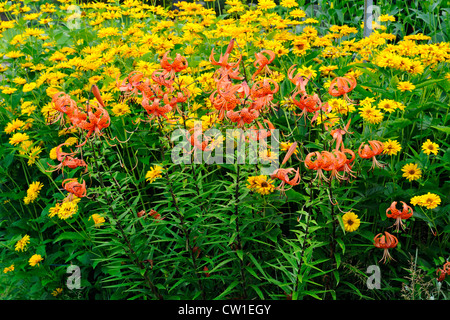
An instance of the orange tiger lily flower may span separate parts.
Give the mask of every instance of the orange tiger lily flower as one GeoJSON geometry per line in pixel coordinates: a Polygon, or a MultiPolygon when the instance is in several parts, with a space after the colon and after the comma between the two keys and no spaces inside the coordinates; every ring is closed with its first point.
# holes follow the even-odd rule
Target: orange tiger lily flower
{"type": "Polygon", "coordinates": [[[315,115],[311,121],[312,122],[317,118],[318,112],[321,108],[322,104],[317,94],[312,95],[302,94],[302,95],[298,101],[294,98],[302,92],[298,91],[291,96],[291,101],[298,107],[303,111],[298,115],[297,116],[301,117],[305,114],[305,122],[306,120],[306,114],[309,113],[315,113],[315,115]]]}
{"type": "Polygon", "coordinates": [[[396,208],[396,206],[397,202],[395,200],[386,211],[386,215],[388,218],[392,218],[396,219],[396,221],[393,226],[396,226],[396,232],[399,232],[399,228],[405,229],[405,226],[402,220],[404,220],[408,219],[413,215],[413,211],[412,208],[402,201],[403,207],[401,211],[396,208]]]}
{"type": "Polygon", "coordinates": [[[265,139],[271,136],[273,131],[275,128],[273,124],[268,120],[267,119],[263,119],[263,123],[267,125],[267,129],[258,121],[256,122],[259,128],[258,130],[254,125],[250,127],[248,133],[247,131],[248,137],[249,138],[253,140],[260,141],[261,141],[261,146],[267,146],[265,139]]]}
{"type": "Polygon", "coordinates": [[[86,118],[86,114],[79,109],[75,101],[71,99],[69,95],[63,92],[59,92],[52,96],[52,102],[54,103],[54,107],[60,114],[50,123],[54,123],[60,120],[63,124],[64,120],[63,115],[65,114],[73,126],[77,126],[79,122],[86,118]]]}
{"type": "Polygon", "coordinates": [[[136,87],[141,81],[141,80],[144,76],[141,72],[137,71],[132,71],[124,80],[120,81],[119,80],[119,74],[116,78],[116,87],[120,92],[126,96],[128,96],[132,94],[136,94],[138,93],[136,87]]]}
{"type": "Polygon", "coordinates": [[[398,243],[398,239],[394,236],[391,234],[385,231],[385,235],[380,234],[382,233],[377,234],[374,238],[374,245],[375,247],[384,249],[383,257],[382,258],[379,262],[381,262],[385,263],[393,258],[391,256],[389,253],[388,249],[394,248],[396,247],[398,243]]]}
{"type": "Polygon", "coordinates": [[[299,92],[299,93],[303,95],[306,94],[306,86],[309,81],[309,78],[304,77],[299,74],[298,74],[295,76],[292,75],[294,74],[296,65],[293,65],[289,68],[288,73],[288,78],[296,87],[296,88],[299,92]]]}
{"type": "Polygon", "coordinates": [[[226,111],[233,110],[237,106],[241,104],[241,101],[237,95],[240,89],[242,89],[240,85],[234,85],[229,82],[225,82],[221,81],[218,85],[218,89],[211,93],[209,98],[214,108],[219,112],[218,117],[219,122],[224,118],[226,111]]]}
{"type": "Polygon", "coordinates": [[[171,73],[166,73],[164,70],[160,71],[156,70],[152,73],[151,78],[152,80],[160,86],[172,89],[173,88],[174,78],[171,73]]]}
{"type": "Polygon", "coordinates": [[[366,144],[362,143],[358,149],[358,153],[361,158],[368,159],[372,158],[372,165],[370,170],[374,169],[376,167],[382,168],[384,165],[377,161],[376,156],[377,156],[382,153],[384,146],[382,142],[375,140],[373,140],[368,142],[368,144],[366,144]]]}
{"type": "Polygon", "coordinates": [[[355,178],[354,171],[352,170],[353,162],[355,158],[355,154],[352,150],[348,149],[342,149],[341,152],[346,155],[346,162],[341,166],[337,167],[338,172],[339,171],[343,171],[343,172],[348,174],[352,177],[355,178]],[[350,155],[350,158],[347,158],[347,155],[350,155]]]}
{"type": "Polygon", "coordinates": [[[212,48],[211,53],[209,59],[210,63],[214,65],[220,66],[224,68],[232,68],[237,66],[240,62],[240,60],[234,64],[228,64],[228,59],[230,54],[234,47],[235,40],[233,37],[228,45],[224,55],[220,55],[219,61],[216,61],[214,57],[214,48],[212,48]]]}
{"type": "Polygon", "coordinates": [[[339,174],[348,162],[347,156],[344,152],[337,150],[332,150],[332,154],[334,155],[334,159],[333,163],[331,167],[331,173],[330,178],[336,178],[339,180],[344,180],[346,179],[343,175],[339,174]]]}
{"type": "Polygon", "coordinates": [[[66,161],[71,160],[69,159],[74,159],[73,156],[77,153],[75,152],[71,152],[69,153],[61,151],[62,146],[68,145],[66,143],[62,143],[55,148],[56,158],[60,163],[59,164],[55,166],[48,163],[46,164],[53,168],[54,169],[49,172],[59,170],[66,165],[66,161]]]}
{"type": "Polygon", "coordinates": [[[351,168],[351,163],[354,159],[354,153],[350,150],[346,150],[346,152],[337,150],[332,150],[332,152],[327,151],[317,152],[312,152],[308,154],[305,158],[305,165],[308,169],[317,171],[317,176],[313,179],[319,178],[319,180],[329,181],[331,179],[335,178],[339,180],[343,180],[348,179],[338,172],[352,173],[351,168]],[[326,177],[323,171],[327,171],[330,172],[330,178],[326,177]],[[349,160],[346,154],[350,154],[352,156],[349,160]]]}
{"type": "Polygon", "coordinates": [[[255,54],[256,59],[255,59],[254,63],[254,67],[258,69],[255,72],[252,77],[252,80],[268,65],[273,62],[275,58],[275,54],[273,51],[269,50],[263,50],[260,52],[255,54]],[[268,59],[264,54],[270,55],[268,59]]]}
{"type": "Polygon", "coordinates": [[[450,276],[450,261],[449,261],[445,263],[442,268],[437,269],[436,273],[438,276],[438,277],[437,281],[441,282],[444,281],[447,275],[450,276]]]}
{"type": "Polygon", "coordinates": [[[344,129],[335,129],[330,132],[333,138],[333,141],[336,141],[336,145],[335,150],[339,150],[340,147],[342,151],[344,149],[345,149],[343,142],[343,135],[347,133],[352,134],[354,133],[352,132],[348,132],[351,120],[350,118],[344,129]]]}
{"type": "Polygon", "coordinates": [[[77,168],[78,167],[85,167],[85,172],[87,172],[88,168],[88,167],[85,161],[81,159],[71,157],[67,157],[63,160],[62,165],[63,167],[67,167],[73,169],[77,168]]]}
{"type": "Polygon", "coordinates": [[[56,152],[57,160],[61,162],[60,163],[56,168],[58,170],[62,167],[68,167],[72,169],[74,169],[81,166],[85,167],[85,172],[87,172],[88,168],[87,164],[83,160],[76,158],[72,157],[74,156],[76,152],[67,153],[61,151],[61,147],[65,145],[66,145],[66,143],[62,143],[56,147],[56,152]]]}
{"type": "Polygon", "coordinates": [[[355,78],[353,77],[348,78],[344,77],[338,77],[331,81],[329,89],[329,94],[335,97],[341,96],[343,95],[346,100],[350,100],[347,95],[349,93],[356,87],[357,83],[355,78]]]}
{"type": "Polygon", "coordinates": [[[255,82],[250,91],[250,95],[253,100],[253,107],[259,110],[267,106],[273,107],[275,105],[271,102],[273,99],[273,95],[278,92],[279,86],[277,82],[271,79],[263,79],[263,80],[255,82]]]}
{"type": "Polygon", "coordinates": [[[154,98],[154,97],[150,99],[147,95],[144,94],[141,102],[142,106],[150,117],[150,120],[155,119],[153,118],[162,116],[167,119],[167,117],[166,113],[170,112],[173,108],[171,103],[168,99],[168,97],[166,93],[163,98],[163,99],[158,98],[154,98]]]}
{"type": "Polygon", "coordinates": [[[85,138],[85,141],[76,147],[80,147],[84,145],[92,134],[99,136],[103,135],[102,134],[101,130],[109,126],[110,124],[110,118],[108,113],[105,109],[98,105],[96,112],[88,111],[88,116],[89,114],[88,120],[90,121],[85,120],[81,121],[78,126],[82,129],[87,130],[88,132],[85,138]]]}
{"type": "Polygon", "coordinates": [[[70,179],[65,179],[62,183],[63,188],[67,191],[76,196],[79,198],[85,197],[86,195],[86,183],[83,179],[83,183],[81,184],[74,178],[68,178],[70,179]]]}
{"type": "Polygon", "coordinates": [[[209,60],[212,65],[220,66],[221,68],[215,72],[223,78],[228,79],[228,77],[232,79],[241,80],[245,77],[238,77],[239,71],[239,65],[242,59],[242,56],[239,57],[238,61],[231,63],[228,62],[229,56],[234,47],[235,38],[231,40],[226,50],[224,55],[221,54],[218,61],[215,60],[214,55],[214,47],[211,51],[210,55],[209,60]]]}
{"type": "Polygon", "coordinates": [[[227,112],[227,118],[232,122],[237,123],[237,127],[239,128],[244,126],[245,124],[249,124],[255,120],[260,115],[259,111],[253,108],[244,108],[239,111],[235,111],[231,110],[227,112]]]}
{"type": "Polygon", "coordinates": [[[173,59],[167,56],[170,52],[170,51],[166,51],[168,52],[165,52],[160,62],[161,67],[164,71],[165,73],[169,73],[171,74],[180,72],[188,67],[188,62],[186,58],[178,53],[176,55],[175,59],[171,60],[173,59]],[[172,61],[172,63],[169,62],[172,61]]]}
{"type": "Polygon", "coordinates": [[[279,168],[274,171],[270,176],[273,179],[278,178],[276,179],[282,180],[281,181],[280,185],[275,189],[281,190],[279,191],[283,194],[294,186],[298,185],[299,184],[301,179],[298,167],[296,171],[294,168],[290,168],[286,169],[279,168]],[[293,174],[291,173],[295,173],[294,177],[291,179],[289,178],[289,174],[293,174]],[[285,187],[286,184],[290,185],[291,187],[287,189],[285,187]]]}
{"type": "Polygon", "coordinates": [[[317,172],[316,176],[314,179],[315,181],[318,177],[320,182],[323,178],[323,180],[328,181],[327,177],[324,174],[322,170],[325,160],[320,152],[316,151],[308,154],[305,158],[304,162],[307,169],[314,170],[317,172]]]}
{"type": "Polygon", "coordinates": [[[194,148],[188,153],[190,153],[194,152],[196,148],[197,149],[207,152],[214,150],[214,149],[218,145],[213,143],[213,137],[204,134],[204,133],[201,127],[196,127],[189,129],[186,133],[186,138],[194,148]]]}

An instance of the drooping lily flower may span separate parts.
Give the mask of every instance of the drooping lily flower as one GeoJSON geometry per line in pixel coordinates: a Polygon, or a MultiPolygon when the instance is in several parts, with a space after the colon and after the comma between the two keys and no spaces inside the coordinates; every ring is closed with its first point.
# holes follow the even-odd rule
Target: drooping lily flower
{"type": "Polygon", "coordinates": [[[286,191],[299,184],[301,179],[300,177],[299,168],[296,169],[292,168],[282,169],[284,168],[279,168],[274,171],[270,176],[273,179],[279,179],[281,182],[279,186],[275,189],[281,190],[279,191],[284,195],[286,191]],[[293,173],[295,173],[294,177],[292,179],[288,176],[293,173]],[[287,189],[285,187],[286,184],[290,185],[291,187],[287,189]]]}
{"type": "Polygon", "coordinates": [[[379,262],[381,262],[385,263],[390,260],[394,258],[390,255],[388,249],[394,248],[396,247],[398,243],[398,239],[394,236],[391,234],[385,231],[385,235],[382,235],[382,233],[377,234],[374,238],[374,245],[375,247],[384,249],[383,257],[382,258],[379,262]]]}
{"type": "Polygon", "coordinates": [[[272,63],[275,58],[275,54],[273,51],[269,50],[263,50],[260,52],[255,54],[256,59],[255,59],[254,63],[254,67],[257,68],[257,69],[252,76],[252,80],[254,80],[257,75],[265,68],[271,63],[272,63]],[[270,55],[268,59],[264,54],[270,55]]]}
{"type": "Polygon", "coordinates": [[[304,95],[306,94],[306,86],[309,81],[309,78],[305,77],[303,77],[300,73],[295,76],[292,75],[294,74],[296,65],[294,65],[289,68],[288,73],[288,78],[296,87],[296,91],[300,92],[298,93],[304,95]]]}
{"type": "Polygon", "coordinates": [[[397,201],[393,201],[391,205],[386,211],[386,216],[389,218],[394,218],[396,221],[393,226],[396,226],[396,232],[399,232],[399,228],[405,229],[405,226],[402,220],[404,220],[408,219],[413,215],[413,211],[412,208],[402,201],[403,207],[401,211],[396,208],[397,201]]]}
{"type": "Polygon", "coordinates": [[[350,132],[348,131],[350,124],[351,120],[350,118],[344,129],[335,129],[330,132],[333,138],[333,141],[336,141],[336,145],[335,150],[337,150],[341,149],[341,151],[345,149],[343,142],[343,135],[347,133],[351,134],[354,132],[350,132]]]}
{"type": "Polygon", "coordinates": [[[328,93],[334,97],[343,96],[346,100],[351,102],[351,101],[348,97],[348,93],[349,93],[356,87],[357,83],[355,78],[351,77],[347,78],[348,77],[338,77],[331,81],[328,93]]]}
{"type": "Polygon", "coordinates": [[[79,183],[76,178],[68,178],[70,179],[65,179],[62,183],[63,188],[67,191],[71,193],[71,195],[73,195],[79,198],[81,198],[86,196],[86,183],[83,179],[83,183],[79,183]]]}
{"type": "Polygon", "coordinates": [[[362,143],[358,149],[358,153],[361,158],[368,159],[372,158],[372,165],[370,170],[374,169],[376,167],[382,168],[384,165],[377,161],[376,156],[377,156],[383,152],[383,150],[384,146],[382,142],[375,140],[371,140],[366,144],[362,143]]]}

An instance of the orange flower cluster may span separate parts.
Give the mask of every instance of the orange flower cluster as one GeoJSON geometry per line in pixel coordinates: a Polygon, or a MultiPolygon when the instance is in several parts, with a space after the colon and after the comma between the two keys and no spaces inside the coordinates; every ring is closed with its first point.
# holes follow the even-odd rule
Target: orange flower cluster
{"type": "MultiPolygon", "coordinates": [[[[413,214],[412,208],[405,203],[406,202],[401,201],[402,205],[402,210],[396,209],[397,201],[394,201],[386,211],[386,215],[388,218],[392,218],[396,220],[394,224],[390,227],[396,227],[396,232],[399,232],[400,228],[405,229],[405,226],[402,220],[405,220],[411,218],[413,214]]],[[[379,261],[384,263],[392,259],[388,251],[388,249],[396,247],[398,243],[398,239],[393,235],[385,231],[385,236],[380,233],[374,237],[374,243],[375,247],[384,249],[384,253],[382,259],[379,261]]]]}
{"type": "Polygon", "coordinates": [[[313,113],[314,115],[310,123],[314,122],[319,115],[321,108],[323,112],[326,111],[328,107],[328,104],[322,104],[322,102],[317,94],[307,94],[306,90],[306,86],[309,81],[309,78],[305,78],[298,74],[295,77],[294,74],[296,65],[294,65],[289,68],[288,73],[288,78],[295,86],[294,91],[289,100],[302,111],[298,116],[305,116],[309,113],[313,113]],[[296,99],[297,95],[300,98],[296,99]]]}
{"type": "Polygon", "coordinates": [[[146,111],[150,120],[161,117],[167,118],[167,113],[175,109],[181,113],[177,104],[187,101],[191,94],[186,87],[177,86],[176,79],[176,75],[187,68],[188,64],[186,58],[179,54],[173,59],[167,56],[171,51],[167,51],[163,56],[160,62],[161,69],[156,70],[152,73],[151,78],[144,78],[143,74],[137,71],[132,72],[121,82],[117,81],[117,87],[124,96],[142,96],[141,105],[146,111]]]}
{"type": "Polygon", "coordinates": [[[336,178],[339,180],[349,179],[345,176],[345,172],[353,176],[352,168],[355,155],[353,151],[349,149],[343,149],[342,151],[335,149],[330,152],[328,151],[317,152],[319,151],[309,153],[305,158],[305,165],[308,169],[317,171],[316,178],[319,177],[319,180],[329,181],[331,179],[336,178]],[[327,178],[324,173],[325,170],[331,173],[330,178],[327,178]],[[339,173],[344,171],[344,174],[339,173]]]}
{"type": "MultiPolygon", "coordinates": [[[[86,143],[91,135],[99,137],[103,135],[102,130],[110,126],[110,118],[103,101],[99,90],[97,86],[93,85],[91,89],[93,94],[97,101],[97,106],[91,106],[88,102],[86,111],[82,110],[72,98],[67,94],[63,92],[56,93],[52,98],[55,108],[59,113],[56,119],[53,123],[59,120],[63,123],[65,122],[64,114],[70,123],[72,128],[78,128],[87,131],[84,142],[78,145],[77,148],[81,149],[86,143]]],[[[76,157],[77,151],[66,152],[62,151],[62,147],[68,145],[67,141],[57,146],[55,151],[57,159],[60,163],[55,166],[47,164],[55,170],[59,170],[65,167],[73,169],[84,166],[87,173],[88,167],[85,161],[76,157]]],[[[69,192],[69,201],[72,201],[74,197],[81,198],[86,196],[86,182],[79,183],[75,177],[63,180],[62,184],[63,188],[69,192]]]]}
{"type": "MultiPolygon", "coordinates": [[[[279,86],[277,82],[271,79],[265,78],[256,82],[250,87],[245,77],[240,75],[239,68],[242,59],[241,55],[236,62],[229,62],[230,55],[234,47],[235,40],[232,39],[227,48],[224,55],[220,55],[218,62],[214,57],[214,49],[212,49],[209,60],[212,65],[219,66],[214,75],[214,79],[216,82],[216,89],[211,93],[209,98],[213,106],[218,112],[218,119],[222,120],[226,117],[232,122],[237,124],[237,127],[242,127],[247,124],[251,124],[256,119],[269,107],[273,108],[273,95],[279,90],[279,86]],[[239,80],[239,83],[235,83],[231,80],[239,80]]],[[[252,80],[255,80],[256,76],[260,74],[262,70],[267,69],[269,64],[275,59],[275,54],[269,50],[264,50],[255,54],[256,58],[254,65],[257,69],[252,76],[252,80]],[[268,58],[264,54],[269,56],[268,58]]]]}
{"type": "Polygon", "coordinates": [[[85,111],[78,107],[75,101],[67,94],[63,92],[58,92],[53,96],[52,101],[54,103],[54,107],[59,113],[55,121],[59,119],[64,122],[63,116],[66,115],[71,124],[71,128],[76,127],[87,131],[86,140],[78,146],[80,147],[84,145],[89,137],[93,134],[100,136],[102,135],[101,129],[109,127],[110,123],[110,118],[108,113],[106,110],[98,88],[95,84],[92,87],[92,91],[97,101],[97,106],[95,107],[87,105],[87,110],[85,111]],[[92,110],[95,109],[95,112],[92,110]]]}

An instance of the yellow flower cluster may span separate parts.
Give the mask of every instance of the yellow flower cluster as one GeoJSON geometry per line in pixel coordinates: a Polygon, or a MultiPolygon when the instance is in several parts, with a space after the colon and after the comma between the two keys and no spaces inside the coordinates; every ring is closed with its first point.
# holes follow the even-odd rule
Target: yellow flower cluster
{"type": "Polygon", "coordinates": [[[29,186],[26,197],[24,199],[24,203],[27,204],[33,203],[35,201],[44,185],[40,182],[32,182],[29,186]]]}
{"type": "Polygon", "coordinates": [[[61,202],[57,202],[54,207],[50,207],[48,217],[52,218],[55,216],[62,220],[66,220],[71,218],[71,217],[77,213],[78,209],[78,203],[80,202],[81,198],[79,198],[70,194],[61,202]]]}
{"type": "Polygon", "coordinates": [[[440,205],[441,203],[441,199],[439,195],[433,193],[427,192],[429,193],[419,196],[415,196],[410,200],[411,204],[415,206],[417,205],[425,207],[428,209],[433,209],[440,205]]]}

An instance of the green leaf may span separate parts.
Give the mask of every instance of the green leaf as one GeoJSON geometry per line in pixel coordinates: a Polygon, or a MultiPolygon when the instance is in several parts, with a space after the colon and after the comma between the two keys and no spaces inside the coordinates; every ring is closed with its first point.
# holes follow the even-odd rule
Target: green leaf
{"type": "Polygon", "coordinates": [[[447,134],[449,134],[450,132],[450,127],[446,126],[432,126],[430,127],[446,133],[447,134]]]}
{"type": "Polygon", "coordinates": [[[81,240],[85,240],[85,237],[79,233],[77,232],[65,232],[60,235],[54,240],[54,243],[58,242],[62,240],[70,240],[74,241],[81,240]]]}
{"type": "Polygon", "coordinates": [[[415,85],[417,89],[428,86],[436,84],[447,80],[445,79],[432,79],[430,80],[424,81],[420,83],[415,85]]]}
{"type": "Polygon", "coordinates": [[[222,299],[230,293],[239,283],[239,281],[237,280],[233,281],[218,297],[214,298],[214,300],[220,300],[222,299]]]}

